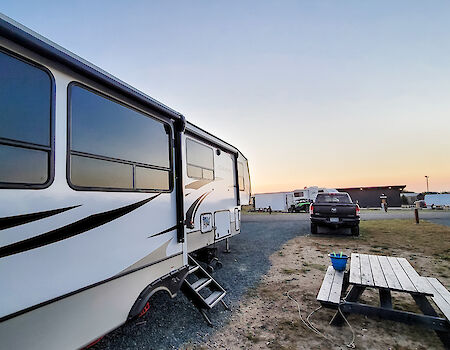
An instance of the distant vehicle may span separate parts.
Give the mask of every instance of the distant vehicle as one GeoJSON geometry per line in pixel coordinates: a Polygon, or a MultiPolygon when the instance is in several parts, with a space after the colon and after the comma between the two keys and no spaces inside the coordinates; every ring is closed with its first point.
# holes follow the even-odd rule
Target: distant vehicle
{"type": "Polygon", "coordinates": [[[273,211],[278,211],[287,212],[294,203],[294,197],[292,192],[277,192],[273,193],[267,193],[255,194],[254,199],[255,206],[255,210],[267,210],[270,206],[273,211]]]}
{"type": "Polygon", "coordinates": [[[308,200],[303,199],[298,201],[294,204],[292,204],[288,211],[292,213],[294,212],[298,213],[299,212],[308,212],[310,205],[311,202],[308,200]]]}
{"type": "Polygon", "coordinates": [[[310,186],[312,187],[306,187],[302,189],[294,190],[293,194],[294,198],[294,200],[298,201],[300,199],[308,200],[311,202],[315,200],[317,195],[320,193],[325,193],[338,192],[336,189],[332,188],[325,188],[314,186],[310,186]]]}
{"type": "Polygon", "coordinates": [[[325,188],[320,188],[316,186],[312,186],[304,189],[287,192],[281,192],[263,193],[255,194],[254,199],[254,204],[255,210],[259,211],[263,210],[264,212],[270,206],[273,211],[292,212],[292,207],[297,205],[300,201],[308,201],[305,210],[301,204],[301,210],[307,211],[311,202],[314,201],[318,193],[324,193],[337,192],[337,189],[325,188]]]}
{"type": "Polygon", "coordinates": [[[348,193],[342,192],[337,192],[335,193],[321,193],[317,195],[315,202],[310,205],[311,234],[316,234],[317,232],[318,226],[326,226],[334,228],[349,227],[351,230],[352,235],[359,236],[360,210],[359,205],[353,203],[351,198],[348,193]]]}

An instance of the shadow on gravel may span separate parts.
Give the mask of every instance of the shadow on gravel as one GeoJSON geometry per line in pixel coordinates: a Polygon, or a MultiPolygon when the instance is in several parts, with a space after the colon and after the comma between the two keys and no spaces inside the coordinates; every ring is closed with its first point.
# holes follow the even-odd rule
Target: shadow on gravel
{"type": "MultiPolygon", "coordinates": [[[[224,300],[233,309],[238,307],[239,301],[248,289],[256,285],[259,280],[268,270],[270,266],[269,256],[276,251],[287,241],[297,236],[309,233],[309,220],[295,214],[278,220],[278,215],[266,216],[243,216],[242,227],[242,233],[230,240],[231,253],[227,254],[222,253],[224,249],[224,243],[218,244],[219,258],[223,264],[223,268],[215,272],[213,276],[227,291],[227,295],[224,300]]],[[[140,319],[127,323],[107,335],[91,349],[162,349],[179,348],[182,344],[190,342],[195,343],[207,337],[226,323],[232,311],[225,311],[221,303],[209,312],[214,328],[209,327],[196,309],[181,292],[172,300],[167,294],[160,292],[151,299],[149,312],[140,319]]]]}

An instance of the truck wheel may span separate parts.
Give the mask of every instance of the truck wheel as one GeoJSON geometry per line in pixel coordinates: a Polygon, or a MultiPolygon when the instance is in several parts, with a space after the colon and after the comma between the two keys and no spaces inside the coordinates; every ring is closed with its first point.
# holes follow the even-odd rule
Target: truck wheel
{"type": "Polygon", "coordinates": [[[355,226],[354,225],[351,229],[351,234],[354,236],[359,236],[360,232],[359,231],[359,225],[355,226]]]}
{"type": "Polygon", "coordinates": [[[317,224],[313,223],[311,223],[311,234],[317,234],[317,224]]]}

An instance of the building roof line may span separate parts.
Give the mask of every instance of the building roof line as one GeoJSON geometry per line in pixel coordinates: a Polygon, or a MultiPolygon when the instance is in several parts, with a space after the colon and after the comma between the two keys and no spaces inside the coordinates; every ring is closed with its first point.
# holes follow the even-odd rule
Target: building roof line
{"type": "Polygon", "coordinates": [[[349,190],[353,189],[357,190],[364,189],[383,189],[396,188],[400,188],[402,189],[406,187],[406,185],[390,185],[386,186],[369,186],[351,187],[345,187],[335,188],[338,190],[349,190]]]}

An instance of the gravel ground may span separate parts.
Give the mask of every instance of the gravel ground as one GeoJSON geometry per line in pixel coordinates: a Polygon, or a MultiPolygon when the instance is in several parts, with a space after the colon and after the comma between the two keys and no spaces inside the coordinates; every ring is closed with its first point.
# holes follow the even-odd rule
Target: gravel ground
{"type": "MultiPolygon", "coordinates": [[[[242,234],[232,238],[230,242],[232,253],[223,255],[224,244],[219,244],[219,257],[223,264],[223,268],[215,272],[213,276],[227,291],[227,295],[224,299],[232,309],[237,308],[240,300],[249,289],[256,285],[262,275],[266,274],[270,267],[269,256],[280,248],[287,241],[297,236],[309,234],[309,214],[301,213],[297,214],[258,214],[242,215],[242,234]]],[[[219,330],[229,319],[232,312],[224,310],[221,303],[208,313],[215,327],[211,328],[207,325],[200,314],[181,292],[173,300],[162,292],[156,294],[151,300],[150,311],[142,318],[124,325],[107,335],[91,349],[164,349],[179,348],[184,344],[198,342],[208,338],[211,333],[219,330]]],[[[361,215],[363,220],[389,219],[414,217],[413,211],[399,210],[390,210],[387,214],[380,211],[367,211],[363,210],[361,215]]],[[[450,225],[450,211],[433,211],[421,210],[420,215],[421,219],[429,220],[436,223],[450,225]]]]}
{"type": "MultiPolygon", "coordinates": [[[[215,272],[212,276],[228,291],[224,299],[232,310],[239,306],[239,301],[249,288],[253,287],[270,268],[269,256],[276,251],[286,242],[296,236],[309,233],[309,222],[304,214],[292,215],[257,215],[242,216],[242,234],[234,237],[230,240],[231,254],[223,254],[224,244],[219,245],[219,257],[223,264],[223,268],[215,272]]],[[[183,344],[200,341],[207,338],[212,332],[216,331],[227,322],[231,314],[219,304],[208,313],[215,327],[209,327],[198,312],[181,292],[173,300],[162,292],[155,295],[151,300],[150,311],[142,318],[124,325],[107,335],[91,349],[165,349],[178,348],[183,344]]]]}

